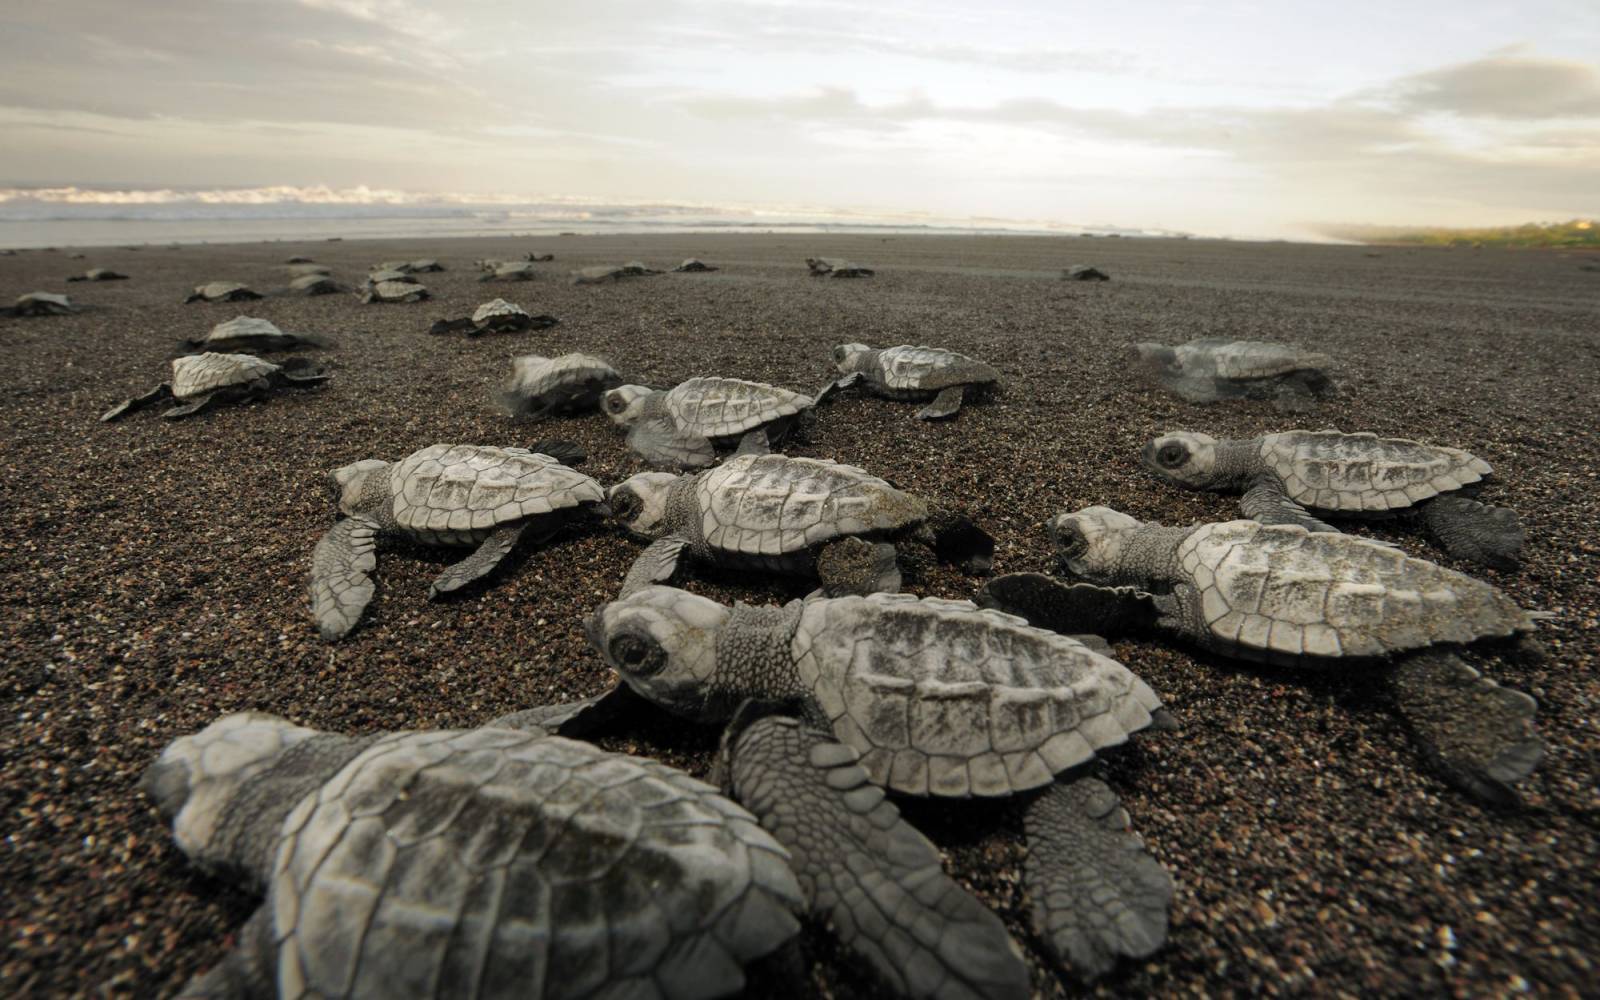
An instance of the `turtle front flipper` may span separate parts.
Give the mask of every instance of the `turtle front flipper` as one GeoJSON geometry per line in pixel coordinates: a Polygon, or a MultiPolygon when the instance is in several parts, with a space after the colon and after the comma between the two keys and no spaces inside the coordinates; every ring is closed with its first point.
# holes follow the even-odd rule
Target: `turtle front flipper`
{"type": "Polygon", "coordinates": [[[626,576],[619,594],[620,599],[654,584],[668,582],[675,573],[687,542],[683,538],[667,537],[655,541],[646,547],[636,559],[626,576]]]}
{"type": "Polygon", "coordinates": [[[184,418],[200,413],[222,399],[235,397],[238,393],[230,393],[224,389],[217,389],[167,410],[161,415],[163,419],[171,420],[184,418]]]}
{"type": "Polygon", "coordinates": [[[934,536],[934,548],[936,556],[941,562],[957,565],[965,572],[971,574],[987,573],[992,567],[996,543],[993,537],[964,514],[936,510],[930,512],[928,524],[934,536]]]}
{"type": "Polygon", "coordinates": [[[715,450],[710,440],[702,436],[682,433],[666,418],[658,417],[637,422],[628,435],[627,444],[647,462],[653,465],[683,468],[693,468],[711,465],[715,460],[715,450]]]}
{"type": "Polygon", "coordinates": [[[494,570],[517,543],[529,523],[525,521],[503,525],[490,532],[478,548],[465,558],[450,566],[433,581],[429,594],[430,599],[455,591],[479,579],[494,570]]]}
{"type": "Polygon", "coordinates": [[[830,597],[855,595],[864,596],[874,593],[897,593],[901,590],[902,576],[897,564],[896,549],[892,544],[881,542],[874,543],[851,535],[828,544],[817,556],[816,567],[825,594],[830,597]]]}
{"type": "Polygon", "coordinates": [[[916,417],[921,420],[932,420],[949,418],[955,415],[961,407],[964,398],[965,386],[957,385],[942,389],[932,402],[917,412],[916,417]]]}
{"type": "Polygon", "coordinates": [[[1339,529],[1314,517],[1303,507],[1288,496],[1277,482],[1268,480],[1258,483],[1245,492],[1240,501],[1240,508],[1245,517],[1263,524],[1288,524],[1301,526],[1312,532],[1327,532],[1338,533],[1339,529]]]}
{"type": "Polygon", "coordinates": [[[277,995],[274,973],[272,930],[272,912],[269,904],[259,908],[236,934],[236,947],[211,969],[190,979],[176,996],[175,1000],[246,1000],[277,995]]]}
{"type": "Polygon", "coordinates": [[[863,380],[863,375],[859,371],[840,377],[831,381],[820,389],[813,397],[813,405],[820,405],[835,395],[855,387],[863,380]]]}
{"type": "Polygon", "coordinates": [[[530,708],[498,717],[487,723],[489,727],[510,729],[582,739],[599,732],[625,731],[638,712],[652,710],[647,702],[623,682],[619,682],[610,689],[598,695],[578,701],[530,708]]]}
{"type": "Polygon", "coordinates": [[[375,592],[371,574],[376,567],[375,548],[378,526],[361,517],[350,517],[336,523],[317,544],[313,554],[310,588],[313,612],[323,639],[333,641],[342,638],[354,627],[375,592]]]}
{"type": "Polygon", "coordinates": [[[171,396],[171,384],[163,382],[145,394],[125,400],[104,413],[99,418],[101,422],[109,422],[117,420],[129,413],[171,396]]]}
{"type": "Polygon", "coordinates": [[[1477,798],[1494,805],[1513,806],[1521,800],[1512,785],[1531,773],[1543,757],[1545,746],[1532,727],[1538,703],[1528,694],[1501,686],[1482,675],[1453,652],[1431,648],[1406,657],[1397,664],[1392,679],[1396,701],[1422,751],[1443,780],[1477,798]]]}
{"type": "Polygon", "coordinates": [[[1520,561],[1525,535],[1520,517],[1510,508],[1491,506],[1462,496],[1439,496],[1419,506],[1418,516],[1430,535],[1452,556],[1504,570],[1515,569],[1520,561]]]}
{"type": "Polygon", "coordinates": [[[1048,575],[1035,573],[1011,573],[989,580],[973,599],[978,605],[1021,617],[1031,625],[1068,635],[1087,633],[1111,637],[1152,629],[1157,624],[1158,612],[1150,594],[1128,587],[1108,587],[1085,583],[1070,583],[1048,575]]]}
{"type": "Polygon", "coordinates": [[[941,871],[939,851],[906,821],[859,765],[856,751],[787,717],[766,716],[725,737],[724,751],[732,793],[790,853],[792,866],[810,911],[832,924],[841,943],[863,959],[899,994],[914,997],[963,998],[1026,998],[1030,979],[1020,951],[994,913],[941,871]]]}
{"type": "Polygon", "coordinates": [[[1142,839],[1130,829],[1130,820],[1114,792],[1098,779],[1086,778],[1052,787],[1030,804],[1024,819],[1029,852],[1022,877],[1033,927],[1055,959],[1089,980],[1108,972],[1120,956],[1140,958],[1153,954],[1165,943],[1174,885],[1168,871],[1146,851],[1142,839]]]}

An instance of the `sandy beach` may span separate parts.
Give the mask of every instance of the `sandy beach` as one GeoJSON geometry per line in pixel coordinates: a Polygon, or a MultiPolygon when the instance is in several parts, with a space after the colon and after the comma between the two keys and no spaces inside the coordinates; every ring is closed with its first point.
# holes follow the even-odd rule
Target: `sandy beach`
{"type": "MultiPolygon", "coordinates": [[[[1235,517],[1236,498],[1167,488],[1139,469],[1139,448],[1159,431],[1182,428],[1237,438],[1304,425],[1418,438],[1472,450],[1497,470],[1485,498],[1518,509],[1529,528],[1525,565],[1510,574],[1454,563],[1418,535],[1378,526],[1357,529],[1489,581],[1555,618],[1539,626],[1550,663],[1483,659],[1497,681],[1536,696],[1548,752],[1514,813],[1484,808],[1428,774],[1381,680],[1366,672],[1320,675],[1245,666],[1157,640],[1117,642],[1117,655],[1163,696],[1182,729],[1143,737],[1096,764],[1178,886],[1167,947],[1098,983],[1102,994],[1586,994],[1600,969],[1600,548],[1600,277],[1568,254],[1160,240],[946,236],[674,235],[289,243],[21,252],[0,258],[0,301],[34,290],[68,293],[86,309],[69,317],[0,320],[0,393],[6,401],[0,500],[0,685],[9,709],[0,731],[6,994],[164,996],[221,957],[257,900],[189,866],[136,783],[167,742],[234,710],[259,709],[342,733],[477,725],[510,710],[598,693],[611,674],[583,638],[582,615],[613,596],[639,545],[610,530],[586,529],[516,553],[488,587],[430,604],[427,584],[455,554],[394,544],[380,550],[377,596],[355,634],[331,647],[315,635],[304,592],[311,550],[335,513],[327,472],[359,458],[395,459],[436,441],[520,446],[550,435],[583,443],[588,473],[608,485],[639,468],[603,416],[513,423],[490,400],[518,354],[597,353],[639,381],[667,386],[701,373],[763,380],[810,393],[832,378],[829,347],[847,341],[941,345],[988,360],[1005,375],[1003,394],[936,425],[914,420],[915,406],[850,395],[828,406],[790,453],[838,459],[964,509],[998,538],[996,572],[1051,569],[1045,519],[1096,502],[1169,525],[1235,517]],[[335,348],[307,353],[335,376],[325,387],[170,423],[150,411],[102,426],[101,411],[166,379],[174,342],[242,313],[332,338],[335,348]],[[1191,406],[1148,384],[1131,364],[1131,344],[1204,336],[1295,341],[1333,356],[1339,394],[1301,415],[1255,401],[1191,406]],[[433,257],[449,270],[420,276],[435,298],[422,304],[362,306],[352,295],[181,305],[193,285],[220,279],[281,291],[290,255],[310,256],[352,286],[378,261],[433,257]],[[480,338],[429,337],[428,326],[499,295],[562,322],[551,330],[480,338]],[[665,269],[692,255],[723,270],[573,287],[569,270],[636,259],[665,269]],[[553,252],[535,282],[479,284],[474,258],[553,252]],[[870,280],[810,279],[807,256],[841,256],[878,269],[870,280]],[[1062,282],[1060,269],[1081,262],[1107,270],[1107,283],[1062,282]],[[124,272],[127,282],[65,284],[91,266],[124,272]]],[[[1020,803],[905,801],[903,811],[944,850],[947,871],[993,906],[1028,953],[1039,996],[1082,993],[1050,972],[1025,919],[1020,803]]],[[[602,743],[708,774],[718,733],[664,718],[602,743]]],[[[818,926],[807,926],[803,947],[815,968],[795,995],[875,996],[873,984],[818,926]]],[[[804,595],[809,583],[699,574],[685,586],[722,601],[776,602],[804,595]]],[[[911,583],[919,594],[969,598],[983,582],[942,566],[911,583]]]]}

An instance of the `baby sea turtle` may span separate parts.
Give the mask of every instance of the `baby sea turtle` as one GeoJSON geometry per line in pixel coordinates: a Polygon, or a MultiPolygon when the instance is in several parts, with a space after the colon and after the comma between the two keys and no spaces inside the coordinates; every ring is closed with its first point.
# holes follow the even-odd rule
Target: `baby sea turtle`
{"type": "Polygon", "coordinates": [[[187,304],[199,301],[208,302],[235,302],[261,299],[263,296],[243,284],[235,282],[211,282],[196,287],[192,293],[183,301],[187,304]]]}
{"type": "Polygon", "coordinates": [[[622,385],[603,394],[602,408],[618,426],[629,429],[628,446],[651,464],[687,468],[710,465],[715,459],[717,445],[736,443],[741,450],[763,452],[784,435],[798,415],[810,409],[815,401],[812,397],[764,383],[720,377],[696,377],[665,391],[638,385],[622,385]]]}
{"type": "Polygon", "coordinates": [[[364,283],[365,287],[370,288],[378,284],[387,282],[400,284],[421,285],[421,280],[409,272],[391,269],[379,269],[369,273],[364,283]]]}
{"type": "Polygon", "coordinates": [[[293,276],[297,277],[309,275],[331,275],[332,269],[327,265],[307,262],[298,264],[287,265],[286,270],[293,276]]]}
{"type": "Polygon", "coordinates": [[[1493,586],[1363,538],[1243,520],[1178,528],[1147,524],[1106,507],[1092,507],[1053,518],[1049,530],[1065,570],[1087,583],[1072,584],[1037,574],[1011,574],[988,582],[979,601],[1024,616],[1036,624],[1074,632],[1089,624],[1102,634],[1160,630],[1229,656],[1318,670],[1381,669],[1391,658],[1399,661],[1391,676],[1398,704],[1425,751],[1451,783],[1492,801],[1515,800],[1509,785],[1533,771],[1543,747],[1531,728],[1536,702],[1484,678],[1449,649],[1484,639],[1530,632],[1534,617],[1493,586]]]}
{"type": "Polygon", "coordinates": [[[513,261],[511,262],[501,262],[479,277],[479,282],[498,281],[525,281],[537,279],[539,272],[529,261],[513,261]]]}
{"type": "Polygon", "coordinates": [[[180,405],[166,411],[162,417],[172,419],[190,416],[216,403],[248,399],[263,399],[275,388],[305,388],[327,381],[331,376],[319,373],[296,374],[291,365],[275,365],[252,355],[209,352],[172,359],[173,375],[171,381],[160,384],[146,394],[123,401],[100,416],[102,422],[114,421],[129,413],[165,399],[175,399],[180,405]]]}
{"type": "Polygon", "coordinates": [[[73,276],[65,279],[69,282],[91,281],[95,282],[104,281],[127,280],[129,276],[104,268],[93,268],[82,274],[73,276]]]}
{"type": "Polygon", "coordinates": [[[312,296],[351,292],[351,288],[327,275],[319,274],[306,274],[292,280],[288,287],[291,292],[299,295],[312,296]]]}
{"type": "Polygon", "coordinates": [[[290,350],[302,347],[328,347],[326,338],[310,334],[286,333],[268,320],[240,315],[231,320],[215,325],[204,337],[180,340],[181,348],[221,352],[252,352],[290,350]]]}
{"type": "Polygon", "coordinates": [[[375,266],[375,270],[382,271],[391,270],[409,274],[418,273],[442,272],[446,269],[435,260],[429,259],[419,259],[408,261],[384,261],[375,266]]]}
{"type": "Polygon", "coordinates": [[[1089,265],[1078,264],[1064,268],[1062,275],[1063,280],[1090,281],[1110,281],[1110,276],[1097,268],[1089,265]]]}
{"type": "Polygon", "coordinates": [[[875,274],[874,270],[842,259],[832,258],[807,258],[806,263],[812,277],[825,276],[837,278],[854,278],[871,276],[875,274]]]}
{"type": "Polygon", "coordinates": [[[1332,429],[1321,431],[1294,430],[1247,440],[1219,440],[1201,433],[1174,432],[1150,441],[1143,453],[1144,466],[1159,479],[1187,488],[1242,493],[1240,507],[1245,516],[1267,524],[1298,524],[1314,532],[1334,532],[1339,530],[1309,513],[1307,508],[1333,517],[1380,518],[1410,511],[1451,556],[1504,569],[1515,568],[1524,542],[1524,531],[1517,513],[1468,498],[1492,468],[1480,458],[1458,449],[1366,433],[1345,433],[1332,429]]]}
{"type": "Polygon", "coordinates": [[[424,301],[432,297],[429,291],[421,284],[390,280],[386,280],[374,283],[364,290],[360,298],[362,304],[379,303],[410,303],[424,301]]]}
{"type": "Polygon", "coordinates": [[[651,542],[631,569],[622,593],[670,579],[684,555],[704,563],[818,577],[829,596],[899,591],[901,583],[896,546],[914,542],[952,559],[961,559],[970,572],[985,572],[992,563],[994,540],[965,519],[938,538],[930,527],[927,503],[856,467],[825,460],[774,455],[739,455],[708,471],[692,475],[641,473],[608,490],[608,503],[615,517],[632,533],[651,542]]]}
{"type": "Polygon", "coordinates": [[[287,265],[310,264],[316,263],[313,259],[302,255],[295,255],[288,258],[283,262],[287,265]]]}
{"type": "Polygon", "coordinates": [[[79,308],[65,295],[40,291],[20,295],[12,306],[0,310],[0,314],[15,317],[35,317],[72,314],[78,312],[79,308]]]}
{"type": "Polygon", "coordinates": [[[535,447],[546,453],[520,448],[438,444],[420,450],[395,463],[367,459],[343,467],[332,473],[342,517],[322,538],[314,550],[310,587],[314,616],[324,639],[337,640],[351,631],[373,595],[374,548],[379,535],[394,535],[425,544],[473,547],[473,553],[447,568],[432,582],[430,598],[454,591],[492,572],[524,534],[540,542],[553,536],[567,521],[604,502],[603,490],[593,479],[562,464],[559,458],[570,457],[574,447],[543,442],[535,447]]]}
{"type": "MultiPolygon", "coordinates": [[[[1019,618],[980,609],[968,602],[885,594],[795,601],[781,607],[724,606],[681,590],[653,585],[600,608],[587,625],[591,640],[630,689],[674,714],[705,723],[737,718],[746,703],[783,707],[855,752],[870,785],[913,796],[999,797],[1041,789],[1164,716],[1158,696],[1125,666],[1072,638],[1030,627],[1019,618]]],[[[1119,954],[1147,956],[1163,943],[1172,888],[1169,876],[1124,828],[1114,795],[1102,783],[1082,778],[1047,793],[1032,805],[1047,810],[1053,824],[1028,824],[1047,839],[1029,846],[1036,859],[1024,872],[1037,928],[1053,954],[1091,976],[1105,971],[1119,954]]]]}
{"type": "Polygon", "coordinates": [[[1152,343],[1137,343],[1133,349],[1148,373],[1167,389],[1190,403],[1208,403],[1231,398],[1274,399],[1287,401],[1295,397],[1321,396],[1332,386],[1327,374],[1328,357],[1290,344],[1213,338],[1196,340],[1173,347],[1152,343]]]}
{"type": "Polygon", "coordinates": [[[736,993],[746,982],[744,967],[795,938],[802,898],[786,852],[752,815],[703,782],[655,761],[612,753],[531,727],[402,732],[354,737],[308,729],[262,712],[232,714],[172,743],[146,772],[141,785],[171,825],[179,847],[197,866],[236,879],[265,898],[222,961],[184,988],[189,997],[342,996],[409,1000],[460,994],[488,998],[623,996],[709,998],[736,993]]]}
{"type": "Polygon", "coordinates": [[[553,316],[544,314],[533,316],[517,305],[498,298],[479,305],[471,317],[437,320],[428,332],[435,335],[462,332],[471,338],[486,333],[509,333],[526,331],[532,329],[544,329],[557,325],[559,321],[553,316]]]}
{"type": "Polygon", "coordinates": [[[624,382],[623,378],[607,361],[590,355],[572,352],[552,359],[534,354],[513,358],[513,377],[500,395],[500,401],[513,415],[537,419],[557,413],[586,411],[598,407],[602,394],[624,382]]]}
{"type": "Polygon", "coordinates": [[[999,379],[999,373],[985,363],[955,352],[940,348],[904,345],[876,351],[863,343],[840,344],[833,348],[833,361],[843,376],[832,384],[831,389],[841,390],[863,383],[875,394],[885,398],[901,400],[933,400],[916,414],[917,418],[926,420],[947,418],[957,413],[965,399],[992,391],[999,379]]]}
{"type": "Polygon", "coordinates": [[[709,265],[696,258],[690,258],[685,260],[679,265],[671,269],[673,272],[711,272],[719,270],[718,267],[709,265]]]}

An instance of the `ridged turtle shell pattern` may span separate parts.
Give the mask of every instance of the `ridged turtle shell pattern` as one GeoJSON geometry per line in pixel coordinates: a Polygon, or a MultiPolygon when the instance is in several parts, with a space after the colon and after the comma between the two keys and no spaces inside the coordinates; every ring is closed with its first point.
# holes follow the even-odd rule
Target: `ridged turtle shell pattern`
{"type": "Polygon", "coordinates": [[[280,370],[278,366],[251,355],[206,352],[177,358],[172,361],[173,376],[172,395],[179,399],[190,399],[226,386],[247,384],[255,379],[268,376],[280,370]]]}
{"type": "Polygon", "coordinates": [[[1059,772],[1093,758],[1095,751],[1120,744],[1148,724],[1161,699],[1125,666],[1064,635],[1033,628],[1020,618],[977,608],[973,603],[889,594],[806,602],[791,645],[798,677],[830,721],[835,737],[862,753],[862,764],[874,781],[899,792],[938,796],[1005,795],[1045,785],[1059,772]]]}
{"type": "Polygon", "coordinates": [[[529,314],[519,306],[500,298],[496,298],[479,306],[473,313],[471,318],[474,324],[481,326],[493,322],[505,322],[521,318],[528,318],[529,314]]]}
{"type": "Polygon", "coordinates": [[[423,541],[444,544],[477,544],[493,527],[585,503],[603,503],[603,491],[596,481],[549,458],[523,449],[439,444],[421,450],[396,463],[390,470],[393,511],[397,525],[423,541]]]}
{"type": "Polygon", "coordinates": [[[1177,347],[1177,354],[1181,367],[1186,371],[1211,368],[1217,377],[1242,380],[1270,378],[1325,365],[1327,360],[1324,356],[1308,353],[1293,345],[1264,342],[1211,339],[1191,342],[1177,347]]]}
{"type": "Polygon", "coordinates": [[[552,359],[537,355],[520,356],[513,360],[513,390],[530,397],[541,397],[561,387],[591,384],[598,388],[611,388],[623,383],[620,374],[602,359],[581,353],[570,353],[552,359]]]}
{"type": "Polygon", "coordinates": [[[898,390],[938,391],[950,386],[997,382],[999,373],[983,362],[949,350],[921,346],[901,345],[878,352],[877,361],[882,383],[886,388],[898,390]]]}
{"type": "Polygon", "coordinates": [[[1356,536],[1310,531],[1296,525],[1263,525],[1248,519],[1200,526],[1177,546],[1178,572],[1199,591],[1201,624],[1213,641],[1232,651],[1263,654],[1265,658],[1299,662],[1332,657],[1375,657],[1438,643],[1463,643],[1490,636],[1506,636],[1533,626],[1526,612],[1502,592],[1488,584],[1356,536]]]}
{"type": "Polygon", "coordinates": [[[709,438],[722,438],[740,434],[807,409],[813,405],[812,397],[763,383],[720,377],[698,377],[689,379],[670,390],[665,397],[665,410],[679,430],[709,438]]]}
{"type": "Polygon", "coordinates": [[[213,282],[195,287],[193,294],[207,301],[219,301],[235,297],[248,298],[260,298],[261,296],[243,284],[235,282],[213,282]]]}
{"type": "Polygon", "coordinates": [[[1303,506],[1332,511],[1383,511],[1403,508],[1478,481],[1492,473],[1488,463],[1464,451],[1449,447],[1429,445],[1407,439],[1381,438],[1371,433],[1346,433],[1331,430],[1286,432],[1260,438],[1259,452],[1262,463],[1276,474],[1290,498],[1303,506]]]}
{"type": "Polygon", "coordinates": [[[653,761],[614,754],[562,738],[491,729],[393,734],[374,743],[287,814],[266,901],[277,941],[278,994],[285,997],[427,995],[577,997],[609,990],[641,996],[673,996],[697,983],[703,996],[738,989],[742,964],[774,949],[796,931],[800,894],[784,851],[747,812],[700,781],[653,761]]]}

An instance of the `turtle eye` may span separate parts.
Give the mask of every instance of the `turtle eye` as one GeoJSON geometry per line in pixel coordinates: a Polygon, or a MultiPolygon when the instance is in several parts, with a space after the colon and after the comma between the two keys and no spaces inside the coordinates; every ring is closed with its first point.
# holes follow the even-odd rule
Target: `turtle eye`
{"type": "Polygon", "coordinates": [[[614,395],[608,395],[605,400],[606,409],[610,412],[615,413],[621,412],[623,406],[623,402],[620,396],[614,395]]]}
{"type": "Polygon", "coordinates": [[[642,505],[638,497],[629,488],[617,492],[610,500],[610,505],[615,516],[623,522],[631,522],[640,512],[642,505]]]}
{"type": "Polygon", "coordinates": [[[1166,468],[1175,468],[1183,464],[1187,456],[1186,450],[1181,444],[1174,442],[1162,446],[1156,453],[1157,463],[1166,468]]]}
{"type": "Polygon", "coordinates": [[[618,668],[635,675],[648,675],[659,671],[666,661],[665,653],[658,644],[631,634],[622,634],[612,641],[609,648],[611,658],[618,668]]]}
{"type": "Polygon", "coordinates": [[[840,361],[844,360],[846,356],[846,350],[841,346],[834,348],[833,353],[835,360],[840,361]]]}
{"type": "Polygon", "coordinates": [[[1075,559],[1086,554],[1088,547],[1088,540],[1075,522],[1067,522],[1059,525],[1056,538],[1058,553],[1063,560],[1075,559]]]}

